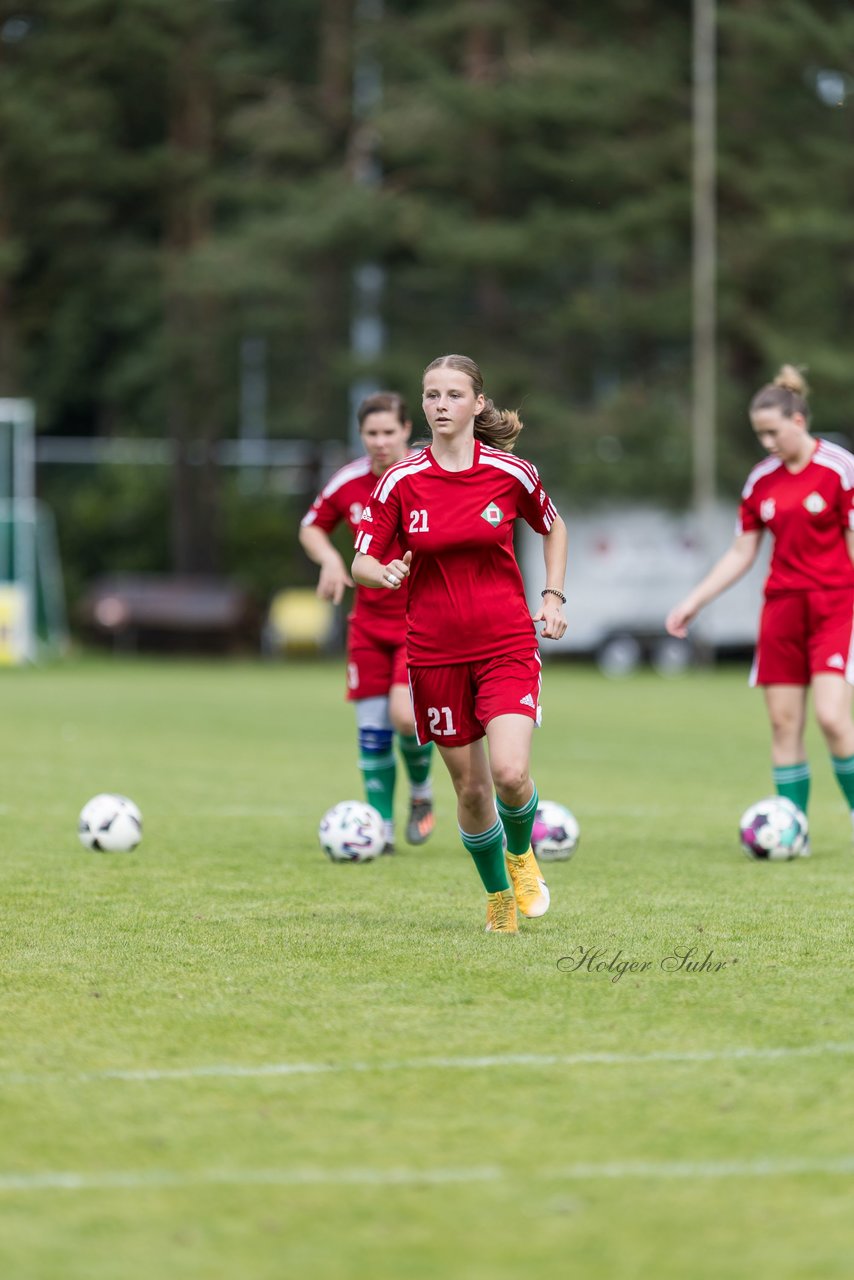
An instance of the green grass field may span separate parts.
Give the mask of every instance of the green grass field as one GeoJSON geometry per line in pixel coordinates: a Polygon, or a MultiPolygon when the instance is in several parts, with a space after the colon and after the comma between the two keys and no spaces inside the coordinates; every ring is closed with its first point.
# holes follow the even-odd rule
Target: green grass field
{"type": "Polygon", "coordinates": [[[483,893],[458,840],[449,784],[438,770],[438,829],[430,845],[362,866],[332,866],[316,846],[316,821],[329,803],[359,794],[351,713],[341,699],[341,666],[90,661],[1,675],[2,1033],[0,1052],[0,1275],[11,1280],[116,1280],[314,1277],[603,1277],[607,1278],[850,1277],[853,1241],[854,1103],[844,1081],[853,1063],[851,914],[854,865],[849,819],[813,732],[812,858],[774,866],[748,862],[735,839],[740,810],[770,790],[764,708],[739,667],[668,682],[648,674],[615,684],[579,666],[546,667],[545,723],[534,744],[540,795],[570,804],[582,824],[582,841],[572,861],[549,867],[553,909],[514,938],[483,934],[483,893]],[[81,803],[101,789],[129,793],[145,813],[145,841],[131,856],[86,853],[74,833],[81,803]],[[649,965],[636,972],[566,970],[579,947],[649,965]],[[660,961],[688,948],[704,970],[667,972],[660,961]]]}

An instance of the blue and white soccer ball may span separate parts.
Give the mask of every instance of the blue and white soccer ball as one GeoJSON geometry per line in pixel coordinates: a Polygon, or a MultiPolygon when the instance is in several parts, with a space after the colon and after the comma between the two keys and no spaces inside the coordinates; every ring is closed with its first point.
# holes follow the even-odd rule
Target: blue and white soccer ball
{"type": "Polygon", "coordinates": [[[784,797],[775,795],[762,799],[748,808],[740,819],[740,840],[743,851],[749,858],[759,860],[789,860],[802,855],[808,848],[808,828],[806,816],[792,801],[784,797]]]}
{"type": "Polygon", "coordinates": [[[578,821],[570,810],[562,804],[542,799],[537,810],[531,837],[532,848],[538,860],[543,861],[567,860],[574,852],[580,838],[580,829],[578,821]]]}
{"type": "Polygon", "coordinates": [[[326,812],[320,822],[318,834],[321,848],[333,862],[364,862],[372,860],[382,853],[385,843],[385,835],[383,819],[377,810],[365,802],[352,800],[338,803],[326,812]]]}
{"type": "Polygon", "coordinates": [[[103,793],[95,796],[84,805],[78,819],[78,835],[84,846],[90,850],[110,852],[129,852],[136,848],[142,838],[142,815],[136,804],[126,796],[110,793],[103,793]]]}

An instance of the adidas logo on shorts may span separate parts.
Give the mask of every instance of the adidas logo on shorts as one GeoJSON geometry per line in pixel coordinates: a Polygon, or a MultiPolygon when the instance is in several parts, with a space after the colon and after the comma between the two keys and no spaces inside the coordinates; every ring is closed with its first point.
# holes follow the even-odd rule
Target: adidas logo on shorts
{"type": "Polygon", "coordinates": [[[534,709],[535,707],[535,703],[533,698],[530,693],[523,696],[520,700],[520,704],[528,706],[534,709]]]}

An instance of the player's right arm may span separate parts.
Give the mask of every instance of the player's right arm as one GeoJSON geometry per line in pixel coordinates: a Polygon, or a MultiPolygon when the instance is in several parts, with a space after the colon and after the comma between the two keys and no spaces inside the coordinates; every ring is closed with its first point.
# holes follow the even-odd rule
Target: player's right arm
{"type": "Polygon", "coordinates": [[[386,561],[386,557],[400,534],[400,500],[396,483],[389,484],[388,479],[381,479],[372,493],[370,501],[363,511],[355,539],[356,552],[351,571],[356,582],[363,586],[376,589],[398,590],[410,573],[411,551],[407,551],[402,558],[396,557],[386,561]]]}
{"type": "Polygon", "coordinates": [[[345,589],[353,586],[353,581],[348,573],[343,558],[334,546],[328,534],[316,525],[311,524],[301,526],[299,532],[299,541],[307,556],[321,568],[316,591],[319,597],[338,605],[342,600],[345,589]]]}
{"type": "Polygon", "coordinates": [[[730,547],[707,574],[688,595],[671,610],[667,617],[665,625],[669,634],[679,638],[685,638],[689,624],[705,606],[746,574],[756,559],[762,534],[761,528],[739,533],[730,547]]]}
{"type": "Polygon", "coordinates": [[[369,554],[357,552],[352,565],[352,575],[356,582],[367,587],[380,589],[397,590],[409,575],[412,552],[407,550],[402,559],[393,559],[387,564],[369,554]]]}

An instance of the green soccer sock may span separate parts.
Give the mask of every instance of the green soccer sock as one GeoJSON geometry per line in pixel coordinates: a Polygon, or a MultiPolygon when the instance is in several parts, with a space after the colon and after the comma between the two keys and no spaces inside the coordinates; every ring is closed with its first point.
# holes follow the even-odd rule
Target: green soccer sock
{"type": "Polygon", "coordinates": [[[400,750],[409,780],[412,794],[415,798],[426,799],[432,797],[432,789],[429,779],[433,750],[433,743],[419,744],[417,737],[399,734],[398,739],[400,750]]]}
{"type": "Polygon", "coordinates": [[[854,813],[854,755],[842,759],[831,755],[831,761],[834,773],[850,809],[854,813]]]}
{"type": "Polygon", "coordinates": [[[487,893],[493,893],[510,889],[504,856],[504,830],[500,820],[496,820],[495,824],[488,830],[482,833],[471,834],[459,829],[462,842],[471,855],[487,893]]]}
{"type": "Polygon", "coordinates": [[[396,766],[394,754],[390,751],[384,754],[374,754],[362,751],[359,760],[359,767],[362,774],[366,801],[378,811],[386,823],[393,822],[394,810],[394,796],[396,776],[396,766]]]}
{"type": "Polygon", "coordinates": [[[529,801],[518,808],[511,808],[503,804],[500,798],[497,798],[497,810],[507,836],[507,848],[510,853],[518,856],[527,853],[531,844],[531,836],[539,801],[536,785],[532,783],[532,795],[529,801]]]}
{"type": "Polygon", "coordinates": [[[777,794],[789,799],[806,815],[810,789],[810,767],[807,761],[788,766],[777,766],[773,768],[773,779],[777,794]]]}

